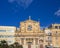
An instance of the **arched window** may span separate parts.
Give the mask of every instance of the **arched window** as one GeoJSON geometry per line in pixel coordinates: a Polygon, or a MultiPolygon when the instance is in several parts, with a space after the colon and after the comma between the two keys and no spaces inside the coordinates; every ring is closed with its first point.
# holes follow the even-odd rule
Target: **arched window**
{"type": "Polygon", "coordinates": [[[32,30],[32,26],[30,24],[28,27],[29,32],[30,31],[32,30]]]}

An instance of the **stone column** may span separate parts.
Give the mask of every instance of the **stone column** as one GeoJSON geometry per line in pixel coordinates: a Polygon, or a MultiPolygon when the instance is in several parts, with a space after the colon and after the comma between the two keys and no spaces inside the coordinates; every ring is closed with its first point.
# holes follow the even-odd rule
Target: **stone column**
{"type": "Polygon", "coordinates": [[[33,40],[33,44],[35,45],[35,37],[33,40]]]}
{"type": "Polygon", "coordinates": [[[20,45],[21,43],[21,37],[20,39],[20,45]]]}
{"type": "Polygon", "coordinates": [[[38,46],[40,44],[39,41],[39,37],[38,40],[38,46]]]}
{"type": "Polygon", "coordinates": [[[26,38],[24,38],[24,45],[26,45],[26,38]]]}

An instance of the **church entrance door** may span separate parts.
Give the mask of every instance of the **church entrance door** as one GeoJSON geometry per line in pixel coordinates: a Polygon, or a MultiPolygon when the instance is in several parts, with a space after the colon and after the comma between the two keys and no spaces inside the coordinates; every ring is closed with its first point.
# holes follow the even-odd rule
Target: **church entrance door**
{"type": "Polygon", "coordinates": [[[31,42],[28,42],[28,48],[31,48],[31,42]]]}
{"type": "Polygon", "coordinates": [[[40,48],[43,48],[43,44],[40,44],[40,48]]]}

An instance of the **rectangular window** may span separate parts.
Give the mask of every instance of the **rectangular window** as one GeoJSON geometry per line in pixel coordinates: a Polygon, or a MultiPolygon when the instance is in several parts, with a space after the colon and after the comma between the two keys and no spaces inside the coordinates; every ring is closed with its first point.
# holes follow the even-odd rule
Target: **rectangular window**
{"type": "Polygon", "coordinates": [[[0,30],[0,32],[6,32],[6,30],[0,30]]]}
{"type": "Polygon", "coordinates": [[[14,30],[0,30],[0,32],[14,32],[14,30]]]}
{"type": "Polygon", "coordinates": [[[55,29],[58,29],[58,26],[55,26],[55,29]]]}
{"type": "Polygon", "coordinates": [[[4,35],[0,35],[0,38],[4,38],[4,35]]]}
{"type": "Polygon", "coordinates": [[[14,32],[14,30],[7,30],[7,32],[14,32]]]}
{"type": "Polygon", "coordinates": [[[7,35],[8,39],[10,37],[11,38],[15,37],[11,35],[7,35]]]}
{"type": "Polygon", "coordinates": [[[0,35],[0,38],[13,38],[15,36],[9,35],[0,35]]]}

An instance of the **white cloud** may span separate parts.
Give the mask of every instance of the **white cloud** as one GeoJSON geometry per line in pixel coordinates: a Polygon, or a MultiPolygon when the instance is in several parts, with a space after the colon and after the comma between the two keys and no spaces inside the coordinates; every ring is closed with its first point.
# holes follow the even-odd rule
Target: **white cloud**
{"type": "Polygon", "coordinates": [[[16,2],[16,3],[24,8],[28,8],[29,6],[33,1],[34,0],[7,0],[11,3],[16,2]]]}
{"type": "Polygon", "coordinates": [[[60,16],[60,9],[56,11],[55,14],[55,15],[60,16]]]}

